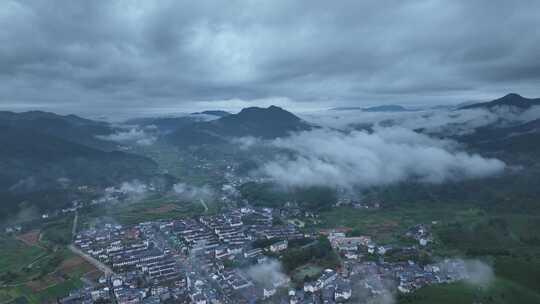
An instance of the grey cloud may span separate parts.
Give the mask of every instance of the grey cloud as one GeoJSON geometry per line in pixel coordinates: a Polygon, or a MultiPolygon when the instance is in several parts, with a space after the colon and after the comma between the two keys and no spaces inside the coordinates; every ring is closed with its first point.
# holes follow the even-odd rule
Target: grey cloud
{"type": "Polygon", "coordinates": [[[457,271],[457,275],[462,278],[463,278],[466,283],[479,287],[485,288],[489,287],[491,283],[495,280],[495,274],[493,268],[489,265],[483,261],[475,259],[454,259],[450,260],[445,260],[440,262],[436,264],[440,269],[440,270],[444,272],[449,270],[453,272],[457,271]],[[462,267],[452,267],[452,264],[448,262],[451,261],[456,262],[464,266],[462,267]]]}
{"type": "Polygon", "coordinates": [[[301,106],[300,102],[314,102],[332,105],[379,103],[397,100],[402,103],[429,103],[454,102],[472,98],[488,99],[509,91],[538,95],[540,36],[537,30],[540,24],[536,13],[540,7],[538,1],[423,1],[417,2],[389,1],[342,1],[338,4],[321,1],[298,2],[284,1],[230,1],[226,3],[207,0],[193,2],[175,1],[24,1],[8,0],[0,4],[0,95],[3,106],[13,108],[28,105],[57,108],[64,111],[103,111],[133,107],[196,107],[200,102],[223,101],[238,99],[248,101],[269,98],[286,98],[301,106]]]}
{"type": "Polygon", "coordinates": [[[494,281],[495,277],[494,271],[491,266],[481,261],[477,260],[466,260],[465,262],[468,279],[465,281],[471,284],[482,287],[487,287],[494,281]]]}
{"type": "Polygon", "coordinates": [[[133,180],[131,181],[126,181],[122,182],[119,186],[115,187],[109,187],[105,189],[105,193],[101,200],[106,201],[117,201],[113,197],[118,193],[125,195],[124,203],[132,204],[140,202],[147,197],[151,189],[148,185],[138,180],[133,180]]]}
{"type": "Polygon", "coordinates": [[[247,136],[247,137],[234,138],[230,141],[234,144],[238,145],[238,147],[242,150],[247,150],[254,146],[259,144],[261,143],[259,139],[256,138],[251,136],[247,136]]]}
{"type": "Polygon", "coordinates": [[[478,109],[457,110],[453,111],[443,109],[441,110],[428,110],[405,112],[365,112],[360,110],[324,111],[319,111],[301,114],[301,117],[309,122],[331,128],[344,129],[350,129],[360,125],[379,125],[388,123],[412,130],[419,129],[423,129],[428,133],[436,133],[448,135],[461,135],[473,132],[477,128],[496,123],[501,126],[507,124],[528,122],[540,118],[540,107],[536,106],[523,111],[508,107],[499,107],[492,110],[478,109]]]}
{"type": "Polygon", "coordinates": [[[476,154],[470,154],[457,150],[454,142],[435,139],[398,126],[390,128],[376,128],[373,133],[355,131],[345,133],[323,129],[298,133],[290,137],[276,140],[271,145],[295,151],[295,156],[291,157],[280,156],[276,160],[266,163],[261,170],[262,174],[266,175],[287,186],[308,186],[317,185],[350,188],[356,186],[368,186],[389,184],[414,179],[422,182],[439,183],[450,180],[482,177],[500,173],[504,170],[506,164],[496,159],[484,158],[476,154]]]}
{"type": "Polygon", "coordinates": [[[275,288],[281,286],[285,286],[289,283],[290,279],[284,272],[282,264],[278,260],[271,259],[263,264],[254,265],[246,269],[246,273],[256,282],[266,288],[275,288]]]}
{"type": "Polygon", "coordinates": [[[118,190],[123,193],[128,194],[133,194],[140,195],[145,194],[148,190],[148,189],[147,185],[137,180],[132,181],[128,182],[123,182],[120,186],[118,190]]]}
{"type": "Polygon", "coordinates": [[[173,191],[175,195],[182,199],[187,200],[192,200],[199,199],[206,200],[212,198],[215,194],[214,190],[208,185],[198,186],[193,185],[184,183],[178,183],[173,186],[173,191]]]}
{"type": "Polygon", "coordinates": [[[96,137],[106,140],[113,141],[120,143],[129,143],[144,146],[150,145],[154,143],[157,139],[157,131],[155,126],[148,126],[144,127],[134,126],[123,126],[114,133],[107,135],[100,135],[96,137]]]}

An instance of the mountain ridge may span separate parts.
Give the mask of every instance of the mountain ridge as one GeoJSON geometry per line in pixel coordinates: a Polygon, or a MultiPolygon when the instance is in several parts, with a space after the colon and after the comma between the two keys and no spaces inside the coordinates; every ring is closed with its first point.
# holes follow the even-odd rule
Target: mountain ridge
{"type": "Polygon", "coordinates": [[[115,144],[98,138],[97,136],[102,136],[111,134],[114,130],[108,123],[104,122],[87,119],[73,114],[67,115],[60,115],[55,113],[42,111],[12,112],[8,111],[0,111],[0,126],[10,126],[16,128],[26,129],[42,134],[51,135],[73,142],[91,147],[110,151],[116,148],[115,144]]]}
{"type": "Polygon", "coordinates": [[[540,98],[526,98],[516,93],[510,93],[502,97],[488,102],[477,103],[460,107],[459,109],[477,109],[482,108],[487,109],[491,109],[502,106],[509,106],[516,107],[520,109],[524,110],[528,109],[533,106],[540,106],[540,98]]]}
{"type": "Polygon", "coordinates": [[[266,108],[254,107],[243,108],[239,113],[225,116],[215,120],[204,122],[196,122],[183,128],[179,128],[167,138],[178,145],[196,145],[226,142],[228,138],[251,136],[267,139],[271,139],[285,136],[292,132],[308,130],[312,127],[295,115],[279,107],[273,105],[266,108]]]}

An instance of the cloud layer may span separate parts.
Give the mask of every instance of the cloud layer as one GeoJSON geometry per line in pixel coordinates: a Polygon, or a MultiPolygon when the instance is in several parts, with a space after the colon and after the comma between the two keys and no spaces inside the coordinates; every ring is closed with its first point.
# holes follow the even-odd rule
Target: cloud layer
{"type": "Polygon", "coordinates": [[[295,156],[281,156],[274,160],[265,164],[261,169],[262,173],[287,186],[311,186],[315,185],[343,187],[383,185],[409,180],[415,180],[423,182],[436,183],[452,180],[484,177],[502,172],[506,166],[503,162],[456,150],[456,143],[431,138],[404,128],[393,127],[391,128],[378,128],[372,133],[356,131],[346,133],[324,129],[297,133],[290,137],[275,140],[271,145],[293,151],[295,156]]]}
{"type": "Polygon", "coordinates": [[[157,131],[155,126],[148,126],[144,127],[134,126],[124,126],[113,134],[105,135],[101,135],[96,137],[105,140],[114,141],[119,143],[128,144],[134,144],[144,146],[150,145],[154,143],[157,139],[157,131]]]}
{"type": "Polygon", "coordinates": [[[447,109],[434,109],[404,112],[366,112],[359,110],[335,110],[319,111],[304,113],[300,115],[305,120],[315,124],[331,128],[344,129],[352,129],[357,126],[380,125],[396,125],[412,130],[419,129],[423,129],[430,133],[443,133],[446,135],[454,135],[471,133],[477,128],[497,123],[499,127],[508,124],[528,122],[540,118],[540,107],[536,106],[523,111],[505,107],[496,108],[492,110],[480,109],[451,110],[447,109]]]}
{"type": "Polygon", "coordinates": [[[173,191],[180,199],[187,200],[191,200],[200,199],[204,200],[212,198],[215,194],[214,190],[210,186],[206,185],[202,186],[197,186],[189,184],[183,183],[178,183],[173,185],[173,191]]]}
{"type": "Polygon", "coordinates": [[[299,2],[282,0],[268,2],[235,0],[224,3],[210,0],[194,1],[27,1],[7,0],[0,2],[0,106],[9,108],[32,107],[54,107],[68,111],[100,111],[104,113],[117,109],[155,107],[166,111],[173,108],[236,104],[273,100],[298,106],[298,102],[328,105],[375,104],[383,102],[422,103],[488,99],[512,91],[539,96],[540,64],[539,2],[532,0],[513,2],[501,0],[459,1],[342,1],[338,4],[322,1],[299,2]]]}

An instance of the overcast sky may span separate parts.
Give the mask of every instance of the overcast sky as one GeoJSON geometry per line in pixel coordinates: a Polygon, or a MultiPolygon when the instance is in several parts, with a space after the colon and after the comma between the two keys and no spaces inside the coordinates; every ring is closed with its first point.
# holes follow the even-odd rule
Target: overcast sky
{"type": "Polygon", "coordinates": [[[540,96],[540,1],[479,0],[417,1],[294,1],[290,0],[252,1],[95,1],[22,1],[2,0],[0,4],[0,109],[46,109],[67,112],[115,112],[127,110],[166,112],[216,108],[235,109],[239,107],[276,104],[295,110],[341,106],[363,106],[381,104],[425,105],[491,99],[509,92],[516,92],[531,97],[540,96]]]}

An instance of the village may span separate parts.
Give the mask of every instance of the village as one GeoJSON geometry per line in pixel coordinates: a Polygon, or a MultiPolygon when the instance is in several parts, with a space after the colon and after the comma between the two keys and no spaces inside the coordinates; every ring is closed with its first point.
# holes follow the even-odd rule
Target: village
{"type": "Polygon", "coordinates": [[[274,209],[248,206],[240,208],[233,208],[214,215],[205,215],[187,219],[163,220],[144,222],[129,227],[113,223],[102,223],[90,229],[78,232],[74,238],[73,249],[104,272],[97,282],[89,282],[84,287],[72,291],[68,297],[59,299],[59,303],[191,303],[197,304],[216,303],[341,303],[345,302],[366,303],[380,297],[391,297],[400,293],[407,294],[425,285],[446,283],[467,279],[464,261],[457,259],[441,259],[436,262],[427,264],[412,260],[399,260],[385,259],[391,251],[414,255],[418,250],[430,246],[432,236],[428,225],[419,224],[407,230],[406,235],[414,244],[407,246],[376,244],[369,235],[349,236],[340,231],[309,231],[291,223],[282,217],[284,213],[274,209]],[[281,266],[281,258],[298,244],[307,249],[322,238],[329,242],[333,251],[340,256],[338,267],[324,269],[315,277],[307,278],[301,282],[293,282],[281,266]]]}

